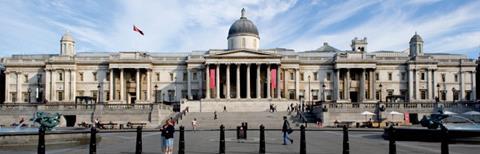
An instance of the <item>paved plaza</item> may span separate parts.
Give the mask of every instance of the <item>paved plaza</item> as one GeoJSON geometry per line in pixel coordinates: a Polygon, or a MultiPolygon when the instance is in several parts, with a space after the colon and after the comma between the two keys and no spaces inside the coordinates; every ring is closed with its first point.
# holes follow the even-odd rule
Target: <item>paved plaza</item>
{"type": "MultiPolygon", "coordinates": [[[[342,131],[306,131],[307,146],[307,153],[322,154],[337,154],[342,152],[342,131]]],[[[381,139],[381,132],[367,132],[351,131],[349,136],[350,138],[350,150],[352,154],[383,154],[388,153],[388,141],[381,139]]],[[[219,148],[219,131],[196,131],[198,132],[185,131],[185,137],[186,153],[193,154],[206,154],[217,153],[219,148]]],[[[97,153],[134,153],[136,133],[112,133],[110,134],[99,134],[103,139],[97,146],[97,153]]],[[[240,142],[236,140],[235,131],[226,131],[226,153],[236,153],[241,154],[254,153],[258,153],[259,145],[259,131],[249,131],[247,140],[240,142]]],[[[266,149],[267,153],[282,153],[286,154],[299,153],[300,132],[296,131],[291,135],[295,139],[294,144],[288,145],[283,145],[280,131],[266,131],[266,149]]],[[[436,154],[440,153],[440,143],[416,142],[397,142],[397,154],[408,153],[436,154]]],[[[160,154],[160,132],[143,133],[143,151],[147,154],[160,154]]],[[[65,153],[72,154],[81,154],[88,153],[89,148],[88,144],[84,145],[58,146],[47,146],[47,153],[54,154],[61,154],[65,153]]],[[[450,154],[466,154],[477,153],[480,149],[480,145],[472,144],[450,144],[450,154]]],[[[0,148],[0,153],[10,153],[15,154],[32,153],[36,153],[36,147],[24,147],[20,148],[0,148]]],[[[178,150],[178,132],[175,137],[175,150],[178,150]]]]}

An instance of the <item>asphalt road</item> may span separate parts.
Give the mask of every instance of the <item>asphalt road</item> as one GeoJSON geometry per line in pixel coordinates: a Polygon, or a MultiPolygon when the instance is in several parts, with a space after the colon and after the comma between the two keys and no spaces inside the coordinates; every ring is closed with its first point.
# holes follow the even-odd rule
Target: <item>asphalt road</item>
{"type": "MultiPolygon", "coordinates": [[[[337,154],[342,152],[342,143],[343,135],[341,131],[306,131],[307,153],[318,154],[337,154]]],[[[388,153],[388,141],[381,139],[382,132],[355,132],[351,131],[349,135],[350,141],[350,153],[355,154],[384,154],[388,153]]],[[[216,131],[200,131],[194,132],[186,131],[185,138],[186,153],[191,154],[206,154],[217,153],[219,149],[219,133],[216,131]]],[[[97,144],[97,153],[135,153],[135,147],[136,133],[112,133],[110,134],[98,134],[102,137],[102,141],[97,144]]],[[[226,142],[226,153],[246,154],[251,153],[258,153],[259,147],[259,131],[248,131],[248,139],[240,142],[236,140],[236,132],[232,131],[225,132],[226,142]]],[[[282,139],[281,132],[275,131],[266,131],[266,152],[271,153],[286,154],[299,153],[300,132],[296,131],[290,136],[294,139],[294,144],[282,145],[282,139]]],[[[397,153],[402,154],[419,154],[440,154],[440,143],[422,142],[408,142],[402,141],[397,143],[397,153]]],[[[146,154],[157,154],[161,153],[160,136],[159,132],[143,133],[143,152],[146,154]]],[[[47,153],[54,154],[81,154],[88,153],[89,145],[47,146],[47,153]]],[[[480,152],[480,144],[449,144],[450,154],[471,154],[480,152]]],[[[0,147],[0,153],[10,153],[15,154],[32,153],[36,153],[36,147],[0,147]]],[[[177,150],[178,142],[178,132],[175,137],[175,150],[177,150]]]]}

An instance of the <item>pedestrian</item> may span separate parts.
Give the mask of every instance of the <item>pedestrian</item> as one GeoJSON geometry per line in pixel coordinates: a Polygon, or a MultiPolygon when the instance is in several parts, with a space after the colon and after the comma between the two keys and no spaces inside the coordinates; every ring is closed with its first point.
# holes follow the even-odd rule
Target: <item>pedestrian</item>
{"type": "Polygon", "coordinates": [[[174,122],[170,120],[169,119],[168,124],[165,130],[166,130],[165,136],[166,144],[166,150],[165,154],[173,154],[174,140],[174,135],[175,129],[173,123],[174,122]]]}
{"type": "Polygon", "coordinates": [[[214,111],[214,120],[218,119],[217,118],[217,113],[218,112],[214,111]]]}
{"type": "Polygon", "coordinates": [[[192,121],[192,128],[195,133],[198,125],[196,118],[195,117],[192,121]]]}
{"type": "Polygon", "coordinates": [[[293,132],[293,131],[290,126],[289,121],[288,123],[287,118],[288,117],[284,116],[283,119],[284,120],[282,128],[283,138],[283,145],[286,145],[287,144],[287,140],[289,140],[292,145],[293,143],[293,138],[292,140],[289,136],[289,134],[293,132]]]}
{"type": "Polygon", "coordinates": [[[227,109],[225,105],[223,108],[224,109],[223,112],[227,112],[227,109]]]}
{"type": "Polygon", "coordinates": [[[167,119],[160,129],[161,133],[161,143],[162,153],[166,153],[167,147],[167,141],[165,137],[166,133],[167,133],[166,130],[168,126],[168,121],[171,121],[169,120],[171,119],[168,120],[167,119]]]}

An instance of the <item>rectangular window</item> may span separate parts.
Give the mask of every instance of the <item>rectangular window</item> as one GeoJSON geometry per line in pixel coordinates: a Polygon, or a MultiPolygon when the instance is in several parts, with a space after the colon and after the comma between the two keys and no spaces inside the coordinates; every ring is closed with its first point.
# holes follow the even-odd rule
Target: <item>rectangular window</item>
{"type": "Polygon", "coordinates": [[[466,91],[465,94],[465,98],[463,99],[467,100],[471,100],[472,99],[471,96],[471,92],[473,91],[466,91]]]}
{"type": "Polygon", "coordinates": [[[441,78],[442,82],[445,82],[446,80],[446,76],[443,72],[443,74],[441,74],[441,78]]]}
{"type": "Polygon", "coordinates": [[[453,99],[454,101],[459,100],[459,91],[455,90],[457,91],[453,91],[453,99]]]}
{"type": "Polygon", "coordinates": [[[25,74],[24,77],[24,83],[28,83],[28,74],[25,74]]]}
{"type": "Polygon", "coordinates": [[[15,103],[16,101],[17,103],[17,93],[15,92],[10,92],[10,95],[11,101],[15,103]]]}
{"type": "Polygon", "coordinates": [[[24,102],[28,102],[28,92],[22,92],[22,97],[24,102]]]}
{"type": "Polygon", "coordinates": [[[295,77],[293,72],[290,72],[290,80],[294,80],[294,76],[295,77]]]}
{"type": "Polygon", "coordinates": [[[377,81],[379,80],[379,73],[374,74],[377,76],[375,76],[377,81]]]}
{"type": "Polygon", "coordinates": [[[91,95],[94,101],[98,101],[98,98],[97,100],[98,96],[98,91],[96,90],[92,90],[91,93],[91,95]]]}
{"type": "Polygon", "coordinates": [[[311,90],[312,100],[319,100],[318,94],[318,90],[311,90]]]}
{"type": "Polygon", "coordinates": [[[60,72],[58,74],[59,81],[63,81],[63,74],[64,73],[60,72]]]}
{"type": "Polygon", "coordinates": [[[316,72],[313,73],[314,79],[315,81],[318,80],[318,73],[316,72]]]}
{"type": "Polygon", "coordinates": [[[401,80],[404,81],[406,77],[406,76],[405,72],[402,72],[401,75],[401,80]]]}
{"type": "Polygon", "coordinates": [[[183,72],[183,81],[187,81],[188,80],[188,76],[187,72],[183,72]]]}
{"type": "Polygon", "coordinates": [[[458,74],[455,74],[454,77],[455,82],[458,82],[458,74]]]}
{"type": "Polygon", "coordinates": [[[422,100],[425,100],[427,97],[427,91],[425,90],[420,90],[420,95],[422,100]]]}
{"type": "Polygon", "coordinates": [[[329,81],[331,80],[331,73],[329,72],[327,72],[326,76],[326,80],[329,81]]]}
{"type": "Polygon", "coordinates": [[[156,81],[160,81],[160,73],[156,73],[156,81]]]}
{"type": "Polygon", "coordinates": [[[443,90],[445,91],[441,91],[441,100],[445,101],[446,99],[447,91],[443,90]]]}
{"type": "Polygon", "coordinates": [[[391,81],[392,81],[392,73],[390,71],[388,74],[388,80],[391,81]]]}
{"type": "Polygon", "coordinates": [[[92,75],[94,79],[94,81],[97,81],[97,73],[96,72],[92,72],[92,75]]]}
{"type": "Polygon", "coordinates": [[[170,80],[173,81],[174,81],[174,73],[170,73],[170,80]]]}
{"type": "Polygon", "coordinates": [[[63,96],[64,92],[62,91],[57,91],[57,95],[58,101],[63,101],[63,96]]]}
{"type": "Polygon", "coordinates": [[[80,72],[79,75],[80,81],[84,81],[84,76],[83,72],[80,72]]]}
{"type": "Polygon", "coordinates": [[[379,90],[377,90],[376,93],[376,99],[379,100],[380,100],[380,95],[381,91],[379,90]]]}
{"type": "Polygon", "coordinates": [[[425,80],[426,76],[425,78],[425,72],[422,72],[421,75],[421,80],[425,80]]]}
{"type": "Polygon", "coordinates": [[[193,72],[192,74],[193,80],[197,80],[197,72],[193,72]]]}
{"type": "Polygon", "coordinates": [[[390,96],[392,96],[394,92],[394,89],[388,89],[387,91],[387,95],[390,96]]]}
{"type": "Polygon", "coordinates": [[[304,73],[302,73],[304,72],[300,73],[300,77],[301,81],[304,81],[304,73]]]}

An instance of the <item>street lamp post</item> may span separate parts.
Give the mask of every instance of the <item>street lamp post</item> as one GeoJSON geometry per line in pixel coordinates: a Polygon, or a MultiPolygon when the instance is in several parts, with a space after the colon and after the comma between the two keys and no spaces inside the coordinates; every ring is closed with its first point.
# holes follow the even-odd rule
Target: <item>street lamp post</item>
{"type": "Polygon", "coordinates": [[[176,97],[177,91],[177,76],[175,76],[175,80],[174,83],[175,87],[174,100],[175,102],[177,99],[177,95],[176,97]]]}
{"type": "Polygon", "coordinates": [[[41,78],[41,76],[39,75],[37,75],[37,82],[36,97],[36,101],[37,103],[41,101],[41,97],[42,97],[40,94],[40,90],[41,86],[40,88],[41,84],[40,86],[41,78]]]}
{"type": "Polygon", "coordinates": [[[379,85],[380,91],[379,97],[381,98],[379,98],[381,103],[382,101],[382,84],[379,85]]]}
{"type": "Polygon", "coordinates": [[[28,103],[31,103],[31,88],[28,88],[28,103]]]}
{"type": "Polygon", "coordinates": [[[98,98],[98,103],[96,104],[100,104],[101,102],[101,91],[100,90],[101,86],[100,83],[97,87],[98,93],[97,100],[98,98]]]}
{"type": "Polygon", "coordinates": [[[324,84],[322,84],[322,102],[326,101],[325,100],[325,95],[324,92],[325,94],[325,89],[326,85],[324,84]]]}
{"type": "Polygon", "coordinates": [[[157,102],[158,90],[158,85],[157,84],[154,86],[155,90],[155,102],[154,100],[155,104],[159,103],[157,102]]]}
{"type": "Polygon", "coordinates": [[[452,90],[453,96],[453,102],[455,102],[455,96],[457,96],[456,91],[456,90],[453,86],[452,90]]]}
{"type": "Polygon", "coordinates": [[[162,105],[164,102],[165,96],[164,98],[165,93],[162,93],[162,99],[161,97],[162,101],[162,105]]]}
{"type": "Polygon", "coordinates": [[[437,89],[437,100],[435,101],[439,102],[440,100],[440,84],[438,84],[436,85],[437,89]]]}

